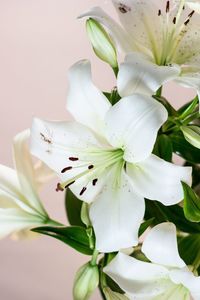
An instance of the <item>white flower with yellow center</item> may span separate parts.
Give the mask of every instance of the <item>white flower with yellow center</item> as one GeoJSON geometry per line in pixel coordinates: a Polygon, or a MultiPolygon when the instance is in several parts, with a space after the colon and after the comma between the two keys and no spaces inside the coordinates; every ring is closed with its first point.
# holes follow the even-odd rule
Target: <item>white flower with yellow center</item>
{"type": "Polygon", "coordinates": [[[151,154],[154,146],[158,130],[167,119],[167,111],[162,105],[149,96],[138,94],[122,98],[118,103],[112,106],[105,96],[93,85],[91,77],[91,69],[88,61],[81,61],[73,66],[69,73],[69,91],[67,107],[77,122],[49,122],[35,119],[32,126],[31,150],[33,154],[43,161],[59,175],[62,181],[57,185],[57,190],[63,190],[68,187],[82,200],[91,204],[90,209],[90,216],[96,235],[96,246],[98,250],[108,252],[130,247],[138,243],[138,230],[144,214],[144,197],[154,200],[158,200],[167,205],[178,203],[184,197],[180,181],[191,182],[191,168],[176,166],[161,159],[151,154]]]}
{"type": "Polygon", "coordinates": [[[40,201],[37,191],[41,185],[52,177],[52,172],[45,165],[40,162],[33,165],[32,159],[28,147],[27,142],[30,135],[29,130],[20,133],[14,138],[13,149],[14,160],[16,171],[10,168],[0,164],[0,239],[12,233],[14,238],[24,238],[34,235],[29,230],[34,227],[46,224],[49,219],[47,214],[40,201]]]}
{"type": "Polygon", "coordinates": [[[200,18],[198,13],[200,4],[199,1],[187,1],[183,0],[175,1],[162,1],[159,5],[159,1],[151,0],[112,0],[113,3],[118,13],[122,26],[109,17],[101,8],[95,6],[91,11],[81,15],[81,17],[88,16],[97,20],[108,29],[116,44],[117,48],[128,55],[125,60],[124,67],[121,72],[125,69],[129,68],[128,80],[121,84],[121,95],[123,96],[133,89],[135,85],[134,77],[138,74],[137,66],[144,66],[140,70],[140,79],[145,82],[148,77],[147,85],[151,92],[155,92],[154,80],[154,76],[151,78],[147,73],[157,73],[157,69],[155,66],[171,68],[177,71],[176,81],[184,86],[195,88],[199,95],[200,87],[200,18]],[[129,90],[125,89],[128,84],[129,90]]]}
{"type": "Polygon", "coordinates": [[[163,223],[154,227],[147,235],[142,247],[142,251],[151,262],[144,262],[120,253],[113,259],[109,265],[104,268],[104,272],[110,276],[126,293],[128,299],[133,300],[190,300],[192,295],[193,300],[200,300],[200,277],[196,277],[188,268],[179,255],[178,251],[175,226],[171,223],[163,223]]]}

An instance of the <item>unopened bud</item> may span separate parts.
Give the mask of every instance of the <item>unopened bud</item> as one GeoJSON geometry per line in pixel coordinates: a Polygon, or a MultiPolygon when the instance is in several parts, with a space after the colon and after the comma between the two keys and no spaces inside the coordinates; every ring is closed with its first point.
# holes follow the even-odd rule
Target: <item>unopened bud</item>
{"type": "Polygon", "coordinates": [[[117,60],[117,56],[115,47],[113,42],[108,34],[102,26],[95,20],[91,18],[86,22],[86,24],[87,32],[95,53],[100,59],[108,63],[113,68],[117,68],[118,65],[117,60]]]}
{"type": "Polygon", "coordinates": [[[125,295],[118,293],[114,292],[108,287],[107,287],[103,289],[103,292],[105,296],[106,300],[128,300],[130,299],[125,296],[125,295]]]}
{"type": "Polygon", "coordinates": [[[189,126],[182,126],[181,129],[183,133],[186,140],[195,147],[199,149],[200,149],[200,127],[193,125],[189,126]]]}
{"type": "Polygon", "coordinates": [[[89,262],[81,267],[78,271],[75,277],[73,289],[73,294],[74,300],[88,300],[94,291],[97,287],[99,283],[99,273],[98,266],[96,265],[92,266],[89,262]]]}

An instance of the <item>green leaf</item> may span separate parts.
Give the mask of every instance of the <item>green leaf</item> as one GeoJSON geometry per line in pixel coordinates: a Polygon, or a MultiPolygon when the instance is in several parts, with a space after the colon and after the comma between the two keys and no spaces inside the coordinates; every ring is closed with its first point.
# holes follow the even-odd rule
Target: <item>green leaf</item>
{"type": "Polygon", "coordinates": [[[199,100],[197,95],[193,100],[181,107],[178,111],[179,114],[181,114],[180,117],[180,119],[184,119],[185,118],[189,115],[194,112],[194,111],[197,106],[199,100]]]}
{"type": "Polygon", "coordinates": [[[44,227],[39,227],[32,229],[32,231],[49,236],[50,236],[59,240],[73,248],[79,252],[80,252],[87,255],[92,255],[93,251],[94,250],[90,249],[89,240],[86,230],[86,229],[77,226],[67,227],[56,227],[42,226],[44,227]]]}
{"type": "Polygon", "coordinates": [[[154,224],[155,225],[166,221],[173,222],[179,230],[180,230],[187,233],[200,233],[200,224],[198,223],[194,223],[187,220],[184,214],[183,208],[178,205],[169,206],[165,206],[162,204],[156,201],[146,200],[146,206],[145,219],[148,219],[153,217],[155,218],[153,222],[154,224]]]}
{"type": "Polygon", "coordinates": [[[173,149],[171,140],[167,135],[163,134],[162,134],[158,136],[153,152],[153,153],[161,158],[166,160],[167,161],[171,162],[172,160],[173,149]]]}
{"type": "Polygon", "coordinates": [[[153,224],[154,218],[155,217],[151,218],[148,220],[142,223],[139,230],[139,236],[140,236],[147,230],[149,226],[153,224]]]}
{"type": "Polygon", "coordinates": [[[178,244],[179,252],[181,257],[185,262],[188,265],[192,265],[195,261],[197,256],[200,251],[200,234],[194,234],[190,235],[181,239],[180,240],[178,244]]]}
{"type": "Polygon", "coordinates": [[[82,201],[77,198],[69,189],[66,190],[65,199],[65,205],[67,217],[70,224],[70,225],[79,226],[85,227],[85,226],[81,219],[81,215],[82,201]]]}
{"type": "Polygon", "coordinates": [[[192,188],[189,187],[186,183],[182,182],[182,184],[184,192],[184,212],[185,216],[189,221],[194,222],[200,222],[200,197],[194,192],[192,188]]]}
{"type": "Polygon", "coordinates": [[[200,149],[198,149],[196,148],[186,141],[182,132],[178,132],[170,135],[171,141],[172,141],[173,151],[174,152],[183,158],[187,161],[191,163],[200,163],[200,149]]]}

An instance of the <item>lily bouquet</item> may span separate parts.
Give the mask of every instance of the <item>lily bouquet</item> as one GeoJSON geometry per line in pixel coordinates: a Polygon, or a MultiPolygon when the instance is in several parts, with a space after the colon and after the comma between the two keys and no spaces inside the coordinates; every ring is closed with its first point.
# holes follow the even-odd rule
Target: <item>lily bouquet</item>
{"type": "Polygon", "coordinates": [[[200,0],[175,0],[158,2],[151,0],[112,0],[122,25],[115,21],[100,8],[96,7],[79,17],[86,18],[86,26],[89,38],[96,54],[99,58],[110,65],[116,77],[116,86],[112,91],[102,92],[93,84],[90,61],[85,60],[79,61],[70,68],[68,77],[69,87],[66,109],[73,115],[74,121],[59,122],[42,120],[35,118],[31,129],[18,134],[13,140],[15,170],[0,165],[0,236],[14,235],[26,237],[35,233],[44,234],[57,239],[83,254],[90,256],[88,262],[78,270],[74,281],[73,300],[88,300],[99,285],[103,300],[173,300],[200,299],[200,208],[200,120],[199,107],[200,83],[200,0]],[[53,176],[57,176],[59,181],[54,190],[65,194],[65,205],[70,226],[51,219],[39,199],[38,188],[53,176]],[[196,89],[197,96],[176,110],[162,94],[162,86],[170,80],[187,87],[196,89]],[[177,165],[175,155],[181,156],[182,165],[177,165]],[[32,155],[40,160],[33,165],[32,155]],[[119,53],[125,57],[119,62],[119,53]]]}

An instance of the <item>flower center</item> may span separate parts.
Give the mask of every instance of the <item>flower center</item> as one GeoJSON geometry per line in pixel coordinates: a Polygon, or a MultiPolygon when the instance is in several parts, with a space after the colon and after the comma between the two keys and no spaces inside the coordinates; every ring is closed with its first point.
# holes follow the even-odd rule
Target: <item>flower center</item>
{"type": "Polygon", "coordinates": [[[159,65],[168,65],[175,62],[174,59],[179,45],[183,38],[187,32],[187,28],[195,12],[196,11],[191,11],[184,20],[181,20],[182,13],[185,9],[185,0],[181,0],[178,7],[177,12],[173,17],[170,5],[170,1],[167,1],[166,6],[165,13],[160,8],[158,11],[158,17],[162,18],[162,22],[163,22],[162,26],[163,30],[162,35],[161,52],[159,47],[152,47],[152,51],[154,56],[155,62],[159,65]],[[164,17],[163,19],[163,15],[165,15],[164,17]]]}
{"type": "Polygon", "coordinates": [[[98,149],[92,149],[87,151],[84,153],[80,153],[79,157],[74,156],[68,158],[70,165],[66,166],[61,170],[61,174],[67,173],[68,177],[66,181],[62,183],[58,183],[56,191],[63,191],[73,184],[81,179],[84,179],[85,184],[80,191],[80,197],[86,192],[89,184],[95,187],[98,183],[99,178],[107,171],[115,165],[115,176],[113,179],[114,185],[119,185],[121,178],[121,172],[125,165],[125,162],[123,158],[124,152],[122,149],[114,149],[110,150],[98,149]]]}

